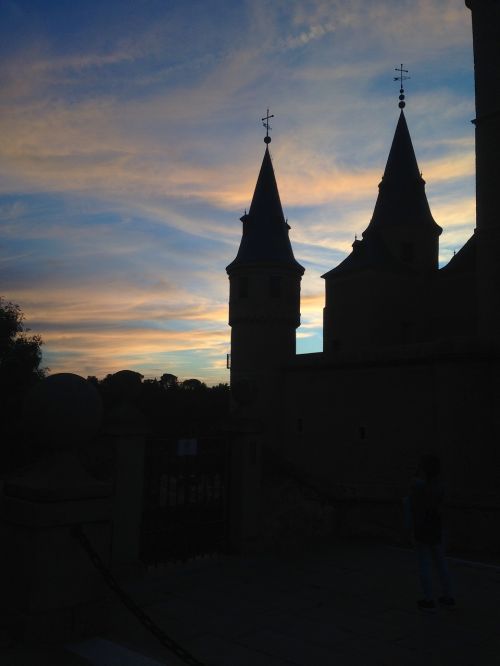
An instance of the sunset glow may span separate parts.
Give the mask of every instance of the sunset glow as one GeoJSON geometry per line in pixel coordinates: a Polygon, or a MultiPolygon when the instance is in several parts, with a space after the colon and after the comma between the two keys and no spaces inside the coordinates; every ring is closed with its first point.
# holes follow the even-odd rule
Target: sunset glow
{"type": "Polygon", "coordinates": [[[30,328],[44,337],[44,364],[52,370],[99,376],[128,367],[150,378],[169,372],[182,378],[195,377],[210,384],[229,381],[225,360],[231,334],[227,322],[228,282],[224,267],[236,256],[241,232],[240,217],[249,206],[264,151],[262,117],[269,106],[273,117],[271,153],[295,256],[306,269],[302,284],[302,327],[298,330],[298,352],[320,351],[324,284],[320,276],[340,262],[369,223],[398,116],[398,84],[392,78],[401,61],[410,70],[405,113],[434,219],[442,228],[440,260],[444,265],[472,234],[475,223],[474,184],[474,97],[470,15],[461,0],[351,0],[245,1],[199,0],[50,3],[14,0],[1,3],[0,202],[0,295],[21,305],[30,328]]]}

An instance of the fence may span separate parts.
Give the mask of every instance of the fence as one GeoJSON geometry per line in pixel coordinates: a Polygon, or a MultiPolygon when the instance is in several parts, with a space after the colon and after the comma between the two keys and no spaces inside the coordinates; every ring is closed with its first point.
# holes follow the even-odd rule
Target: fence
{"type": "Polygon", "coordinates": [[[228,440],[224,438],[209,437],[194,439],[152,438],[146,441],[144,493],[140,556],[143,563],[156,565],[171,561],[183,561],[196,557],[225,551],[228,543],[229,482],[230,452],[228,440]]]}

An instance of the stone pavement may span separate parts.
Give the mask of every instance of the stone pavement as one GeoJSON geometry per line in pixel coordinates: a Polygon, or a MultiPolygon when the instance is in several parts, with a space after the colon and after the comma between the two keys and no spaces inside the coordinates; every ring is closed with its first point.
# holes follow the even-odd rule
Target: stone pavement
{"type": "MultiPolygon", "coordinates": [[[[152,618],[175,639],[208,666],[417,666],[500,666],[500,565],[481,565],[454,559],[449,562],[460,606],[454,611],[441,610],[433,615],[424,615],[416,609],[415,602],[419,595],[414,552],[371,542],[356,541],[315,545],[306,550],[233,558],[206,559],[156,570],[140,581],[127,583],[126,589],[152,618]]],[[[110,625],[105,635],[67,647],[56,655],[42,654],[31,660],[26,652],[23,661],[8,660],[16,655],[16,649],[0,652],[0,666],[82,665],[107,666],[178,666],[182,662],[162,648],[121,603],[109,598],[110,625]]]]}

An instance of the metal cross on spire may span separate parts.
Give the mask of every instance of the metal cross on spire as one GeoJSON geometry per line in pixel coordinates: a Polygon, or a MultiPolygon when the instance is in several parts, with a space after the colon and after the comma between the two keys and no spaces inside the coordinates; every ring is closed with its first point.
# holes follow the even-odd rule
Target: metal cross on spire
{"type": "Polygon", "coordinates": [[[263,123],[263,125],[266,129],[266,138],[265,136],[264,141],[267,145],[271,142],[271,138],[269,135],[269,130],[272,129],[270,126],[269,122],[270,118],[274,118],[274,114],[269,115],[269,109],[267,109],[267,115],[261,119],[263,123]]]}
{"type": "Polygon", "coordinates": [[[403,81],[410,79],[411,77],[404,75],[408,74],[408,70],[404,69],[402,63],[399,68],[395,68],[395,71],[399,72],[399,76],[394,77],[394,81],[399,81],[400,83],[399,108],[402,109],[405,107],[405,98],[403,85],[403,81]]]}

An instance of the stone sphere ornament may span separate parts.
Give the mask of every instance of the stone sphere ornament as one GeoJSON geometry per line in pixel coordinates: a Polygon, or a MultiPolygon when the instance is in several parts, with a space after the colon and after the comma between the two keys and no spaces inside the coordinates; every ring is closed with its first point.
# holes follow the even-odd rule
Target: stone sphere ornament
{"type": "Polygon", "coordinates": [[[140,394],[142,389],[142,383],[143,375],[137,372],[130,370],[122,370],[113,374],[110,378],[110,386],[120,402],[130,403],[136,400],[140,394]]]}
{"type": "Polygon", "coordinates": [[[24,413],[25,426],[33,441],[39,442],[50,449],[70,449],[92,439],[98,431],[102,423],[103,411],[102,399],[96,387],[80,376],[72,373],[58,373],[47,377],[40,382],[29,392],[25,402],[24,413]]]}

